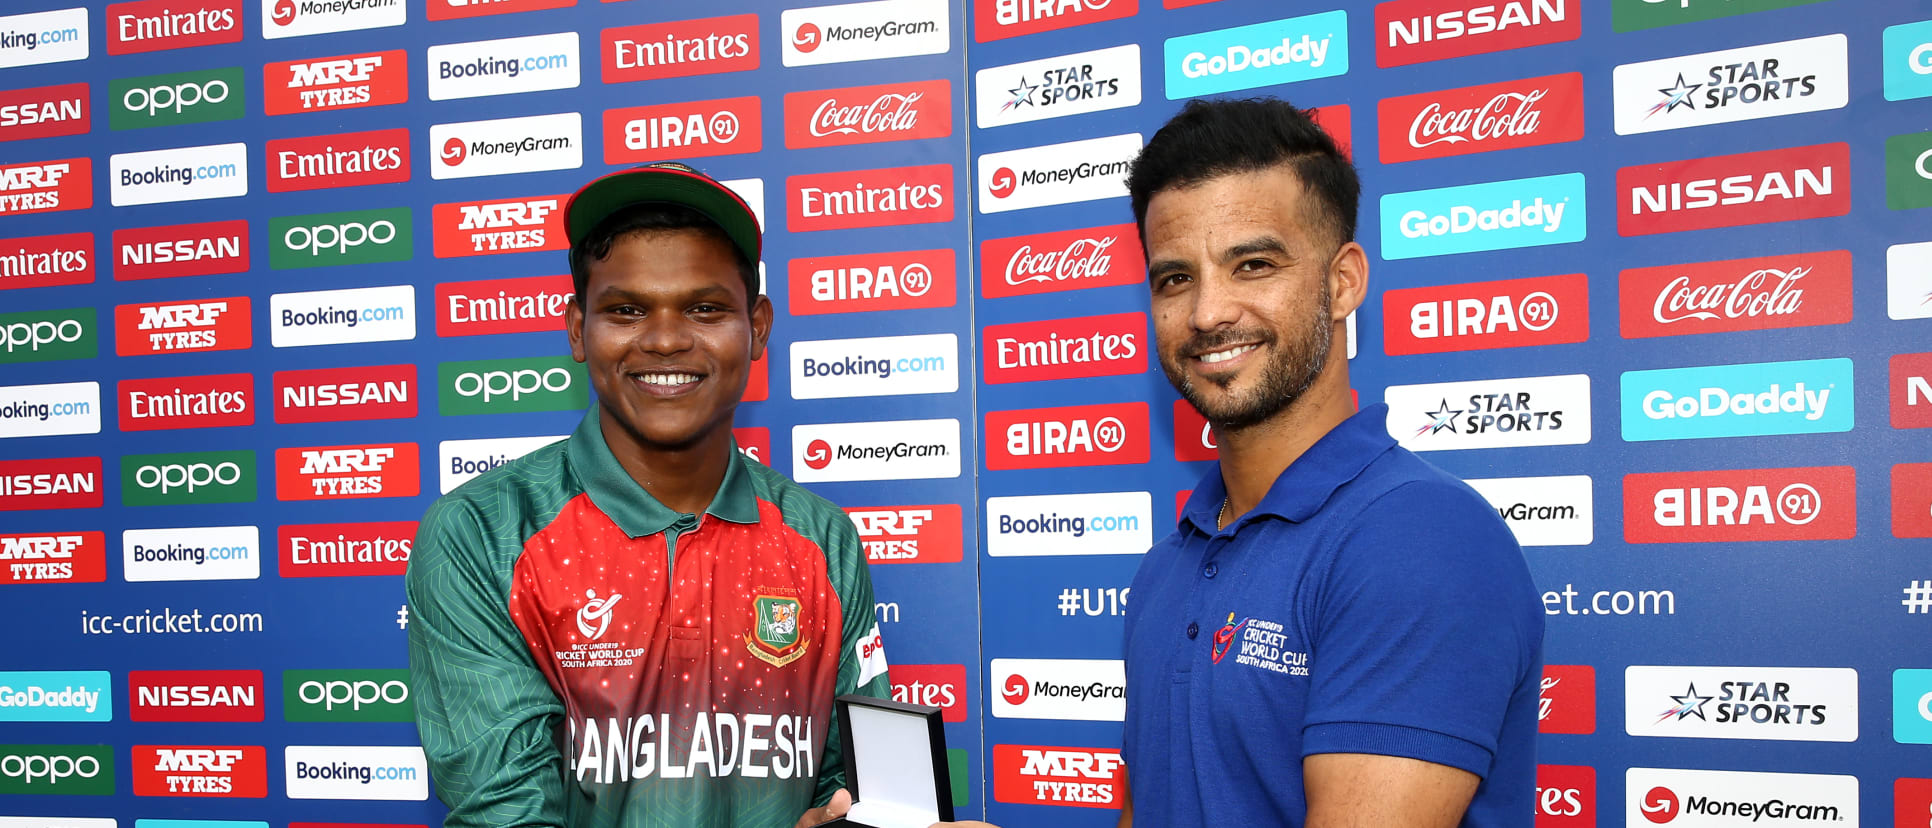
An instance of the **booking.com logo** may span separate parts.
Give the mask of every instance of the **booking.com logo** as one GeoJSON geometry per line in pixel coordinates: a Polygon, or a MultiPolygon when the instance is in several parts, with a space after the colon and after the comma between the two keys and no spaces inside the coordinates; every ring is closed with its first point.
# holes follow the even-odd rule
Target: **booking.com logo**
{"type": "Polygon", "coordinates": [[[1002,535],[1050,534],[1065,534],[1077,538],[1083,537],[1090,532],[1097,533],[1133,532],[1141,530],[1140,516],[1129,514],[1081,516],[1064,516],[1056,513],[1027,516],[999,515],[997,532],[1002,535]]]}
{"type": "Polygon", "coordinates": [[[850,376],[871,376],[881,379],[889,378],[895,374],[941,372],[947,370],[947,359],[942,356],[890,358],[870,358],[862,356],[848,356],[841,359],[823,361],[807,357],[802,361],[802,375],[807,378],[850,376]]]}

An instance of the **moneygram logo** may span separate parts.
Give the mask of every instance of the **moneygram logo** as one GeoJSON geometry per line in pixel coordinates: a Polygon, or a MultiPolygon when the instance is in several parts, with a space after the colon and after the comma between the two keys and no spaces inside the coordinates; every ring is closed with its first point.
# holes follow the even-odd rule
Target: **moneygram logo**
{"type": "Polygon", "coordinates": [[[0,511],[17,511],[100,507],[104,501],[100,484],[102,465],[100,457],[59,458],[22,460],[0,460],[0,511]]]}
{"type": "Polygon", "coordinates": [[[1402,446],[1417,451],[1585,444],[1591,439],[1590,377],[1582,374],[1569,375],[1390,386],[1384,394],[1390,409],[1387,428],[1402,446]]]}
{"type": "Polygon", "coordinates": [[[247,196],[249,172],[246,144],[237,143],[110,155],[110,202],[115,207],[247,196]]]}
{"type": "Polygon", "coordinates": [[[754,70],[759,67],[758,17],[754,13],[720,17],[604,29],[601,33],[602,76],[605,83],[625,82],[754,70]]]}
{"type": "Polygon", "coordinates": [[[37,671],[33,672],[0,672],[0,721],[15,722],[105,722],[113,719],[112,687],[107,671],[37,671]]]}
{"type": "Polygon", "coordinates": [[[565,439],[567,435],[442,441],[438,444],[439,458],[439,488],[441,494],[447,494],[455,488],[487,471],[501,466],[547,445],[565,439]]]}
{"type": "Polygon", "coordinates": [[[1579,546],[1591,544],[1594,538],[1593,502],[1593,482],[1588,475],[1471,479],[1466,481],[1494,507],[1522,546],[1579,546]]]}
{"type": "Polygon", "coordinates": [[[1580,242],[1586,238],[1587,223],[1584,174],[1572,173],[1383,195],[1380,204],[1383,258],[1400,259],[1580,242]]]}
{"type": "Polygon", "coordinates": [[[1010,470],[1132,464],[1145,463],[1149,457],[1149,408],[1145,402],[1136,402],[987,412],[986,419],[986,462],[989,470],[1010,470]]]}
{"type": "Polygon", "coordinates": [[[61,310],[0,313],[0,364],[92,358],[97,355],[96,315],[93,308],[74,308],[61,310]]]}
{"type": "Polygon", "coordinates": [[[1622,65],[1614,68],[1614,122],[1616,134],[1627,135],[1843,108],[1848,100],[1847,39],[1842,33],[1622,65]]]}
{"type": "MultiPolygon", "coordinates": [[[[960,562],[963,554],[961,507],[956,504],[846,508],[847,515],[854,523],[869,563],[875,564],[960,562]]],[[[907,667],[901,666],[894,669],[896,675],[907,667]]]]}
{"type": "Polygon", "coordinates": [[[1889,382],[1892,426],[1899,429],[1932,427],[1932,353],[1896,354],[1889,360],[1889,382]]]}
{"type": "Polygon", "coordinates": [[[984,214],[1117,197],[1127,195],[1125,176],[1129,166],[1142,147],[1142,135],[1134,133],[980,155],[977,162],[980,212],[984,214]]]}
{"type": "Polygon", "coordinates": [[[1625,731],[1632,736],[1650,736],[1852,742],[1858,735],[1857,670],[1843,668],[1638,666],[1625,669],[1625,731]]]}
{"type": "Polygon", "coordinates": [[[583,365],[565,356],[520,359],[443,362],[437,366],[439,413],[446,416],[541,411],[581,411],[589,405],[589,382],[583,365]]]}
{"type": "Polygon", "coordinates": [[[288,797],[292,799],[323,799],[417,801],[428,799],[428,770],[423,749],[419,747],[365,746],[288,746],[285,752],[284,771],[288,797]]]}
{"type": "MultiPolygon", "coordinates": [[[[0,794],[42,794],[107,796],[114,794],[115,778],[112,747],[104,745],[0,745],[0,794]]],[[[61,824],[65,820],[18,818],[22,824],[61,824]]]]}
{"type": "Polygon", "coordinates": [[[273,140],[265,142],[268,192],[285,192],[405,182],[410,178],[409,134],[407,129],[397,129],[273,140]]]}
{"type": "Polygon", "coordinates": [[[60,533],[0,534],[0,585],[10,584],[103,582],[105,578],[105,534],[98,530],[60,533]]]}
{"type": "Polygon", "coordinates": [[[116,306],[116,353],[121,356],[248,349],[252,344],[249,297],[229,297],[195,301],[134,304],[116,306]]]}
{"type": "Polygon", "coordinates": [[[574,290],[572,279],[566,275],[439,283],[435,291],[437,335],[443,337],[525,332],[561,331],[564,327],[564,314],[574,290]]]}
{"type": "Polygon", "coordinates": [[[263,673],[258,670],[142,671],[129,671],[130,720],[138,722],[259,722],[264,720],[263,673]]]}
{"type": "Polygon", "coordinates": [[[428,97],[434,101],[574,88],[580,85],[579,36],[575,31],[552,34],[433,46],[428,49],[425,62],[428,70],[428,97]]]}
{"type": "Polygon", "coordinates": [[[1629,768],[1626,772],[1626,825],[1655,824],[1681,826],[1745,826],[1769,823],[1784,825],[1830,824],[1858,824],[1858,783],[1856,777],[1805,774],[1757,773],[1676,769],[1629,768]]]}
{"type": "Polygon", "coordinates": [[[780,29],[786,34],[781,54],[782,65],[794,67],[946,53],[950,48],[950,13],[946,0],[873,0],[866,2],[783,10],[780,29]]]}
{"type": "MultiPolygon", "coordinates": [[[[91,233],[70,233],[50,236],[26,237],[0,240],[0,290],[91,283],[95,276],[93,261],[94,238],[91,233]]],[[[0,193],[0,204],[5,204],[6,195],[0,193]]]]}
{"type": "Polygon", "coordinates": [[[1784,8],[1814,3],[1822,0],[1611,0],[1613,28],[1617,33],[1713,19],[1767,10],[1784,8]]]}
{"type": "Polygon", "coordinates": [[[1094,721],[1123,721],[1125,706],[1124,662],[1118,660],[1030,659],[992,659],[987,674],[992,685],[991,712],[994,717],[1007,718],[1094,721]]]}
{"type": "Polygon", "coordinates": [[[1627,441],[1670,440],[1850,431],[1854,423],[1853,361],[1843,358],[1623,372],[1621,376],[1623,438],[1627,441]]]}
{"type": "Polygon", "coordinates": [[[569,246],[563,222],[565,194],[442,204],[433,206],[432,221],[435,257],[442,258],[533,251],[564,250],[569,246]]]}
{"type": "Polygon", "coordinates": [[[1894,101],[1932,96],[1932,20],[1889,26],[1883,31],[1884,93],[1886,99],[1894,101]]]}
{"type": "Polygon", "coordinates": [[[951,393],[959,388],[959,346],[956,334],[936,334],[794,342],[789,350],[792,399],[817,399],[951,393]]]}
{"type": "Polygon", "coordinates": [[[1622,270],[1618,277],[1622,337],[1635,338],[1849,323],[1852,316],[1852,260],[1850,252],[1842,250],[1622,270]]]}
{"type": "Polygon", "coordinates": [[[616,164],[653,161],[667,157],[690,158],[757,152],[762,148],[762,118],[759,97],[743,97],[606,110],[603,116],[605,163],[616,164]]]}
{"type": "Polygon", "coordinates": [[[330,577],[404,574],[419,524],[413,521],[341,524],[284,525],[278,528],[279,572],[281,577],[330,577]]]}
{"type": "Polygon", "coordinates": [[[1540,682],[1538,733],[1590,734],[1596,731],[1596,689],[1594,668],[1588,665],[1545,665],[1540,682]]]}
{"type": "Polygon", "coordinates": [[[984,355],[985,382],[991,384],[1138,374],[1149,370],[1146,333],[1149,321],[1145,313],[1119,314],[986,326],[983,331],[982,351],[984,355]]]}
{"type": "Polygon", "coordinates": [[[90,53],[88,8],[74,8],[0,17],[0,68],[37,65],[86,59],[90,53]]]}
{"type": "Polygon", "coordinates": [[[1594,828],[1597,824],[1596,774],[1594,768],[1589,766],[1537,765],[1535,799],[1536,803],[1535,828],[1594,828]]]}
{"type": "Polygon", "coordinates": [[[265,113],[271,116],[387,105],[405,102],[408,96],[407,53],[404,49],[265,64],[263,71],[265,113]]]}
{"type": "Polygon", "coordinates": [[[256,498],[254,452],[247,450],[129,455],[121,459],[121,486],[124,505],[134,506],[253,502],[256,498]]]}
{"type": "Polygon", "coordinates": [[[945,79],[927,81],[890,83],[882,85],[787,93],[784,99],[785,144],[788,149],[798,149],[944,137],[952,135],[951,84],[945,79]]]}
{"type": "Polygon", "coordinates": [[[1058,231],[985,241],[981,245],[981,292],[986,299],[1103,287],[1143,284],[1141,245],[1134,224],[1108,226],[1058,231]]]}
{"type": "Polygon", "coordinates": [[[1384,295],[1384,348],[1390,356],[1573,343],[1588,340],[1588,286],[1585,274],[1566,275],[1431,287],[1388,290],[1384,295]]]}
{"type": "MultiPolygon", "coordinates": [[[[87,158],[72,158],[53,161],[0,164],[0,216],[91,208],[93,202],[93,190],[91,182],[92,160],[87,158]]],[[[7,256],[0,267],[0,276],[10,277],[16,275],[14,256],[7,256]]],[[[9,287],[23,287],[32,285],[10,284],[9,287]]],[[[62,237],[38,237],[48,239],[62,237]]]]}
{"type": "Polygon", "coordinates": [[[282,671],[284,716],[288,722],[413,722],[415,714],[407,669],[355,669],[333,670],[294,669],[282,671]]]}
{"type": "Polygon", "coordinates": [[[230,580],[253,580],[260,576],[261,559],[258,527],[252,526],[224,526],[123,531],[122,540],[125,579],[130,582],[230,580]]]}
{"type": "Polygon", "coordinates": [[[1119,751],[1115,749],[995,744],[993,748],[994,800],[1005,803],[1108,808],[1120,808],[1126,801],[1125,765],[1119,751]]]}
{"type": "Polygon", "coordinates": [[[1616,187],[1621,196],[1617,230],[1622,237],[1845,215],[1850,209],[1849,146],[1843,142],[1619,168],[1616,187]]]}
{"type": "Polygon", "coordinates": [[[136,745],[132,748],[133,789],[136,796],[228,797],[261,798],[266,796],[266,768],[265,749],[260,746],[170,746],[136,745]]]}
{"type": "Polygon", "coordinates": [[[788,229],[795,232],[949,222],[954,219],[953,168],[950,164],[930,165],[789,176],[786,180],[788,229]]]}
{"type": "Polygon", "coordinates": [[[1164,43],[1165,93],[1168,101],[1341,75],[1348,72],[1347,11],[1340,10],[1167,39],[1164,43]]]}
{"type": "Polygon", "coordinates": [[[1376,4],[1377,65],[1384,68],[1575,40],[1581,36],[1582,23],[1577,0],[1395,0],[1376,4]]]}
{"type": "Polygon", "coordinates": [[[1623,482],[1624,540],[1633,543],[1731,542],[1848,539],[1856,534],[1855,471],[1849,466],[1650,473],[1625,475],[1623,482]]]}
{"type": "MultiPolygon", "coordinates": [[[[91,127],[88,86],[83,83],[0,91],[0,141],[6,141],[85,134],[91,127]]],[[[0,18],[0,26],[4,26],[6,18],[0,18]]]]}
{"type": "Polygon", "coordinates": [[[239,42],[243,39],[243,0],[191,0],[185,3],[174,0],[142,0],[108,5],[106,12],[107,52],[110,56],[239,42]]]}
{"type": "Polygon", "coordinates": [[[1129,44],[1109,48],[1042,59],[979,70],[974,79],[976,124],[982,129],[1135,106],[1141,102],[1142,92],[1139,45],[1129,44]]]}
{"type": "Polygon", "coordinates": [[[119,423],[121,431],[141,431],[251,425],[256,421],[252,373],[125,380],[118,383],[116,396],[119,400],[119,423]]]}
{"type": "Polygon", "coordinates": [[[1138,0],[1056,0],[1049,2],[1034,0],[973,0],[975,41],[982,43],[1007,38],[1132,17],[1138,12],[1138,0]]]}
{"type": "Polygon", "coordinates": [[[956,303],[956,253],[949,248],[891,253],[860,254],[794,259],[788,265],[790,314],[803,315],[948,307],[956,303]]]}
{"type": "Polygon", "coordinates": [[[413,497],[420,492],[420,465],[417,443],[393,443],[276,449],[276,477],[277,499],[285,501],[350,499],[384,497],[413,497]]]}
{"type": "Polygon", "coordinates": [[[1887,313],[1890,318],[1898,320],[1932,318],[1932,242],[1893,245],[1887,248],[1887,313]]]}
{"type": "Polygon", "coordinates": [[[1393,163],[1577,141],[1584,136],[1583,82],[1581,74],[1574,72],[1384,99],[1378,104],[1379,142],[1382,162],[1393,163]]]}
{"type": "Polygon", "coordinates": [[[581,115],[575,111],[557,114],[433,125],[429,132],[431,150],[437,160],[431,167],[432,178],[438,180],[577,168],[583,166],[581,115]]]}
{"type": "Polygon", "coordinates": [[[795,425],[791,429],[792,477],[802,482],[828,482],[915,479],[949,479],[959,477],[962,460],[960,422],[954,418],[873,422],[795,425]]]}
{"type": "Polygon", "coordinates": [[[113,80],[109,83],[110,125],[112,130],[121,130],[240,119],[244,114],[245,81],[241,66],[222,69],[174,73],[113,80]]]}
{"type": "Polygon", "coordinates": [[[276,39],[404,25],[408,17],[403,0],[260,0],[263,39],[276,39]]]}
{"type": "Polygon", "coordinates": [[[0,438],[49,436],[77,434],[96,434],[100,432],[101,409],[99,382],[82,382],[7,386],[0,386],[0,438]]]}
{"type": "Polygon", "coordinates": [[[137,280],[246,272],[249,266],[248,224],[246,220],[237,219],[228,221],[115,230],[112,237],[114,279],[119,280],[137,280]]]}
{"type": "Polygon", "coordinates": [[[271,296],[270,309],[271,343],[276,348],[364,342],[412,340],[416,337],[415,290],[413,284],[372,288],[275,294],[271,296]]]}
{"type": "Polygon", "coordinates": [[[1002,497],[986,499],[986,553],[995,557],[1130,555],[1145,553],[1151,544],[1154,525],[1150,492],[1107,492],[1099,493],[1002,497]]]}

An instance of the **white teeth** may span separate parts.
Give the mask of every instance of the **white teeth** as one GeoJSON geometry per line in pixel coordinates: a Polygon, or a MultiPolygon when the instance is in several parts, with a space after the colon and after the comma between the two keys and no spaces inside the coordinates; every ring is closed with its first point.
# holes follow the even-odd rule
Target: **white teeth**
{"type": "Polygon", "coordinates": [[[1212,364],[1222,362],[1232,358],[1256,349],[1258,345],[1251,344],[1224,351],[1215,352],[1202,355],[1200,359],[1203,363],[1212,364]]]}
{"type": "Polygon", "coordinates": [[[698,379],[695,375],[685,374],[640,374],[641,379],[647,384],[669,386],[691,383],[695,383],[698,379]]]}

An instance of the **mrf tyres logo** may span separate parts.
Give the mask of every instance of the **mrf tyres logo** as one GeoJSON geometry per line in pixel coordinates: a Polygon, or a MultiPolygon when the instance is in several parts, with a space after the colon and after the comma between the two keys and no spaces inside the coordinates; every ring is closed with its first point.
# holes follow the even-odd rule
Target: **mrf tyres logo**
{"type": "Polygon", "coordinates": [[[408,18],[404,0],[259,0],[262,24],[262,37],[268,40],[405,25],[408,18]]]}
{"type": "Polygon", "coordinates": [[[943,0],[873,0],[866,2],[788,9],[781,12],[781,30],[785,35],[780,59],[786,67],[817,65],[945,53],[951,48],[949,4],[943,0]]]}
{"type": "Polygon", "coordinates": [[[191,301],[118,305],[115,310],[115,342],[117,356],[129,356],[246,349],[252,346],[249,298],[239,296],[191,301]]]}
{"type": "Polygon", "coordinates": [[[277,348],[365,342],[412,340],[417,336],[414,285],[400,285],[370,288],[275,294],[270,297],[271,344],[277,348]]]}
{"type": "Polygon", "coordinates": [[[1535,46],[1579,39],[1582,27],[1581,0],[1394,0],[1375,5],[1376,63],[1383,68],[1535,46]]]}
{"type": "Polygon", "coordinates": [[[996,298],[1143,283],[1141,247],[1137,230],[1132,223],[1052,232],[983,241],[980,248],[982,296],[996,298]]]}
{"type": "Polygon", "coordinates": [[[284,719],[293,722],[413,722],[415,713],[407,669],[342,669],[338,670],[292,669],[282,673],[284,719]]]}
{"type": "Polygon", "coordinates": [[[1625,541],[1632,543],[1738,542],[1847,539],[1856,535],[1856,474],[1851,466],[1723,470],[1630,474],[1623,478],[1623,521],[1625,541]]]}
{"type": "Polygon", "coordinates": [[[60,310],[0,313],[0,364],[93,358],[98,353],[96,313],[93,308],[73,308],[60,310]]]}
{"type": "Polygon", "coordinates": [[[96,583],[105,581],[105,534],[99,531],[78,531],[19,534],[0,534],[0,585],[46,583],[96,583]]]}
{"type": "Polygon", "coordinates": [[[243,40],[244,0],[140,0],[110,4],[105,15],[108,55],[120,55],[239,42],[243,40]]]}
{"type": "Polygon", "coordinates": [[[976,123],[981,129],[1135,106],[1142,102],[1140,47],[1133,43],[1109,48],[1042,59],[979,70],[974,77],[976,123]]]}
{"type": "Polygon", "coordinates": [[[436,160],[431,164],[432,178],[437,180],[580,168],[583,162],[581,113],[567,112],[557,114],[433,125],[429,131],[431,151],[436,160]]]}
{"type": "Polygon", "coordinates": [[[319,112],[403,103],[408,97],[407,54],[404,49],[372,53],[354,54],[265,64],[263,71],[264,104],[267,115],[274,116],[308,112],[319,112]]]}
{"type": "Polygon", "coordinates": [[[1148,371],[1147,340],[1148,315],[1139,312],[987,326],[983,332],[982,349],[986,382],[991,384],[1138,374],[1148,371]]]}
{"type": "Polygon", "coordinates": [[[112,80],[109,84],[109,113],[111,130],[122,130],[241,119],[245,113],[244,96],[246,86],[241,66],[222,69],[174,73],[112,80]]]}
{"type": "MultiPolygon", "coordinates": [[[[85,209],[93,205],[92,160],[84,157],[50,161],[0,164],[0,216],[45,212],[85,209]]],[[[0,258],[0,267],[13,263],[12,257],[0,258]]],[[[0,269],[0,276],[12,275],[0,269]]]]}
{"type": "Polygon", "coordinates": [[[265,143],[267,188],[269,192],[288,192],[364,185],[408,182],[410,175],[409,135],[406,128],[271,140],[265,143]]]}
{"type": "Polygon", "coordinates": [[[606,110],[603,119],[605,162],[611,164],[648,162],[673,155],[682,159],[757,152],[762,148],[762,117],[759,96],[654,105],[606,110]]]}
{"type": "Polygon", "coordinates": [[[1852,257],[1849,251],[1839,250],[1631,269],[1622,271],[1618,277],[1622,337],[1637,338],[1849,323],[1852,316],[1852,257]]]}
{"type": "Polygon", "coordinates": [[[1848,100],[1847,39],[1842,33],[1622,65],[1614,69],[1614,122],[1616,134],[1627,135],[1843,108],[1848,100]]]}
{"type": "MultiPolygon", "coordinates": [[[[115,791],[114,747],[106,745],[47,745],[9,744],[0,746],[0,795],[41,794],[111,796],[115,791]]],[[[22,823],[59,825],[63,820],[34,819],[21,818],[22,823]]]]}
{"type": "Polygon", "coordinates": [[[1588,340],[1588,283],[1584,273],[1422,288],[1395,289],[1384,293],[1384,349],[1390,356],[1572,343],[1588,340]]]}
{"type": "Polygon", "coordinates": [[[233,746],[135,745],[130,753],[135,796],[264,798],[267,794],[265,749],[260,746],[233,746]]]}
{"type": "Polygon", "coordinates": [[[249,168],[246,144],[240,143],[225,144],[110,155],[110,202],[115,207],[246,196],[248,192],[249,168]]]}
{"type": "Polygon", "coordinates": [[[1134,464],[1147,462],[1150,452],[1149,408],[1145,402],[1135,402],[987,412],[986,420],[987,467],[992,470],[1009,470],[1134,464]]]}
{"type": "Polygon", "coordinates": [[[1664,825],[1673,828],[1746,828],[1750,826],[1859,826],[1858,780],[1855,776],[1643,768],[1632,767],[1626,771],[1626,802],[1624,824],[1628,826],[1664,825]]]}
{"type": "Polygon", "coordinates": [[[581,411],[589,405],[589,383],[583,365],[565,356],[516,359],[443,362],[437,366],[439,413],[446,416],[541,411],[581,411]]]}
{"type": "Polygon", "coordinates": [[[1577,141],[1584,133],[1584,102],[1582,74],[1574,72],[1384,99],[1378,104],[1379,146],[1384,164],[1577,141]]]}
{"type": "Polygon", "coordinates": [[[1001,718],[1073,720],[1082,721],[1123,721],[1125,709],[1125,689],[1124,662],[1119,660],[1029,659],[992,659],[987,674],[991,685],[991,715],[1001,718]]]}
{"type": "Polygon", "coordinates": [[[1644,441],[1838,432],[1849,431],[1854,425],[1853,362],[1840,358],[1624,372],[1621,376],[1623,438],[1627,441],[1644,441]]]}
{"type": "Polygon", "coordinates": [[[563,223],[563,205],[568,195],[547,195],[440,204],[432,207],[432,230],[435,257],[442,258],[522,252],[566,250],[568,241],[563,223]]]}
{"type": "Polygon", "coordinates": [[[1619,168],[1616,189],[1619,194],[1618,233],[1628,236],[1736,226],[1844,215],[1850,211],[1849,145],[1841,142],[1619,168]]]}
{"type": "Polygon", "coordinates": [[[953,167],[949,164],[930,165],[789,176],[786,180],[788,229],[795,232],[949,222],[954,219],[953,167]]]}
{"type": "Polygon", "coordinates": [[[787,93],[784,99],[785,144],[788,150],[941,137],[952,135],[951,82],[940,79],[931,81],[899,82],[870,86],[787,93]]]}
{"type": "Polygon", "coordinates": [[[87,59],[90,52],[89,9],[82,7],[34,13],[0,16],[0,68],[38,65],[87,59]]]}
{"type": "Polygon", "coordinates": [[[792,315],[805,315],[928,308],[952,307],[957,301],[956,253],[949,248],[892,253],[860,254],[792,259],[787,267],[792,315]]]}
{"type": "Polygon", "coordinates": [[[1139,11],[1139,0],[972,0],[974,11],[974,30],[976,42],[984,42],[1132,17],[1139,11]]]}
{"type": "Polygon", "coordinates": [[[85,134],[91,127],[88,87],[84,82],[54,86],[19,89],[0,92],[0,141],[6,141],[85,134]]]}
{"type": "Polygon", "coordinates": [[[1117,197],[1127,195],[1125,176],[1129,165],[1143,145],[1142,135],[1134,133],[980,155],[977,162],[980,213],[991,213],[1117,197]]]}
{"type": "Polygon", "coordinates": [[[413,256],[411,211],[405,207],[278,217],[269,219],[270,267],[275,270],[406,261],[413,256]]]}
{"type": "Polygon", "coordinates": [[[1163,47],[1166,99],[1174,100],[1342,75],[1348,72],[1347,11],[1333,11],[1167,39],[1163,47]]]}
{"type": "Polygon", "coordinates": [[[247,220],[236,220],[155,227],[127,228],[114,231],[112,238],[114,279],[120,281],[247,272],[249,265],[249,233],[247,220]]]}
{"type": "Polygon", "coordinates": [[[1582,374],[1390,386],[1384,396],[1390,408],[1387,428],[1402,446],[1417,451],[1586,444],[1591,438],[1590,377],[1582,374]]]}
{"type": "Polygon", "coordinates": [[[910,479],[947,479],[959,477],[962,465],[960,422],[955,419],[932,419],[850,423],[797,425],[792,428],[791,437],[793,456],[792,475],[803,482],[827,482],[910,479]]]}
{"type": "Polygon", "coordinates": [[[121,483],[124,505],[139,506],[253,502],[256,498],[256,465],[254,452],[246,450],[129,455],[121,458],[121,483]]]}
{"type": "Polygon", "coordinates": [[[1383,257],[1400,259],[1579,242],[1586,238],[1585,176],[1581,172],[1383,195],[1380,206],[1383,257]]]}
{"type": "Polygon", "coordinates": [[[420,492],[420,465],[417,443],[395,443],[276,449],[277,500],[332,500],[379,497],[413,497],[420,492]]]}
{"type": "Polygon", "coordinates": [[[998,744],[993,746],[994,798],[997,802],[1115,809],[1123,805],[1126,795],[1125,762],[1117,749],[998,744]]]}
{"type": "Polygon", "coordinates": [[[603,29],[600,36],[602,80],[606,83],[627,82],[753,70],[759,67],[758,17],[754,14],[738,15],[603,29]]]}
{"type": "MultiPolygon", "coordinates": [[[[956,504],[937,504],[887,507],[851,507],[844,509],[857,529],[869,563],[876,564],[960,562],[963,552],[961,508],[956,504]]],[[[901,665],[894,669],[895,676],[907,668],[901,665]]],[[[963,721],[964,711],[961,707],[960,714],[963,721]]]]}
{"type": "Polygon", "coordinates": [[[1849,742],[1857,740],[1857,670],[1845,668],[1636,666],[1625,669],[1625,731],[1633,736],[1649,736],[1849,742]]]}

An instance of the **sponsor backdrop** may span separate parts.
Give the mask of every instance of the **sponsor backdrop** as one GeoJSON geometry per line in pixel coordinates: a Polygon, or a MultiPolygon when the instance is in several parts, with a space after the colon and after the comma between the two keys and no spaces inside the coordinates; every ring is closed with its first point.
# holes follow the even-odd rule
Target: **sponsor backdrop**
{"type": "MultiPolygon", "coordinates": [[[[442,819],[413,730],[401,585],[417,517],[437,494],[569,432],[591,395],[559,332],[568,295],[560,199],[590,177],[649,159],[690,159],[746,196],[768,228],[764,273],[780,319],[739,421],[741,448],[846,506],[868,547],[896,697],[945,707],[960,812],[1014,825],[1110,825],[1122,794],[1120,626],[1133,570],[1215,453],[1214,434],[1164,383],[1151,347],[1141,256],[1121,182],[1126,162],[1183,98],[1273,93],[1313,108],[1361,167],[1372,292],[1346,339],[1361,403],[1388,402],[1390,434],[1476,486],[1522,540],[1548,616],[1537,825],[1928,825],[1932,815],[1932,569],[1924,555],[1932,530],[1932,314],[1932,6],[1886,0],[1398,0],[1307,5],[1229,0],[884,0],[851,4],[560,0],[19,0],[0,17],[0,615],[11,635],[0,677],[0,827],[434,825],[442,819]]],[[[1218,670],[1288,662],[1260,635],[1218,670]]],[[[1319,657],[1272,679],[1304,681],[1319,657]]]]}

